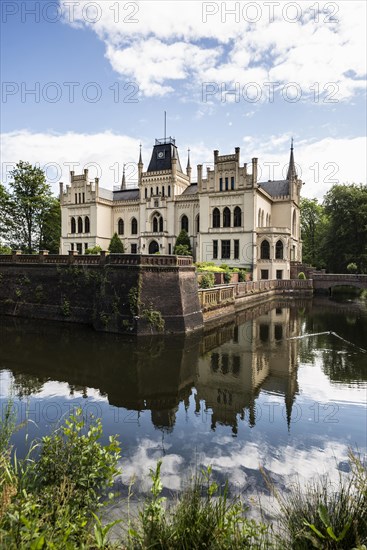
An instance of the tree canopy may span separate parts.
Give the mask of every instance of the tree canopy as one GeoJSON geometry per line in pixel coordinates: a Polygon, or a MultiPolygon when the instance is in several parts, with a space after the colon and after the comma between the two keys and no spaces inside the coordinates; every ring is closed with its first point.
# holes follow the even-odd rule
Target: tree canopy
{"type": "Polygon", "coordinates": [[[44,173],[41,169],[21,160],[11,172],[12,180],[9,184],[9,192],[5,189],[4,185],[0,185],[0,234],[1,240],[12,248],[20,249],[28,253],[32,253],[40,249],[46,249],[53,253],[58,253],[61,229],[61,217],[59,201],[52,194],[50,186],[47,182],[44,173]]]}
{"type": "Polygon", "coordinates": [[[301,199],[301,227],[303,243],[303,260],[318,268],[325,267],[328,271],[336,273],[346,273],[349,264],[356,263],[358,273],[367,273],[367,186],[354,184],[350,185],[338,184],[332,187],[325,196],[323,204],[319,204],[317,199],[301,199]]]}

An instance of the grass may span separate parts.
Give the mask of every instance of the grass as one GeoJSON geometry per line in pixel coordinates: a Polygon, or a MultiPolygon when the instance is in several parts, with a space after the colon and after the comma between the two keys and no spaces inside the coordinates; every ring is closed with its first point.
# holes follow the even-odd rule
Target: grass
{"type": "Polygon", "coordinates": [[[10,549],[108,549],[147,550],[204,549],[208,550],[251,549],[299,550],[318,549],[351,549],[366,550],[367,536],[367,467],[360,458],[350,452],[351,474],[344,477],[340,473],[339,484],[335,487],[326,476],[305,487],[298,484],[286,492],[279,493],[270,478],[263,473],[271,491],[278,501],[280,509],[276,532],[273,525],[248,519],[246,503],[238,497],[229,496],[227,483],[221,488],[212,478],[212,469],[208,467],[195,474],[186,488],[170,507],[162,495],[161,462],[151,472],[151,494],[142,504],[138,516],[131,518],[129,502],[132,493],[130,487],[127,511],[119,520],[104,525],[97,513],[110,493],[110,488],[118,472],[117,468],[120,452],[116,437],[111,437],[107,445],[101,445],[102,428],[99,420],[86,420],[77,409],[53,434],[33,443],[26,458],[20,462],[12,451],[10,441],[16,427],[14,411],[10,400],[0,422],[0,547],[10,549]],[[111,530],[117,522],[122,524],[123,534],[118,541],[109,541],[111,530]]]}

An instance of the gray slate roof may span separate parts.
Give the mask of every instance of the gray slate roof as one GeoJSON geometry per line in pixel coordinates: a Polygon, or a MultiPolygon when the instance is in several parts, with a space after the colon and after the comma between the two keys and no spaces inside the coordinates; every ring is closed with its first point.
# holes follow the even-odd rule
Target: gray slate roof
{"type": "Polygon", "coordinates": [[[289,195],[289,184],[288,180],[274,180],[276,181],[259,182],[259,187],[263,189],[270,195],[274,197],[283,196],[289,195]]]}
{"type": "Polygon", "coordinates": [[[187,187],[183,193],[181,194],[184,195],[192,195],[197,193],[198,191],[197,183],[194,183],[187,187]]]}
{"type": "Polygon", "coordinates": [[[113,193],[113,199],[114,201],[127,200],[134,200],[139,199],[139,189],[129,189],[125,190],[121,190],[115,191],[113,193]]]}

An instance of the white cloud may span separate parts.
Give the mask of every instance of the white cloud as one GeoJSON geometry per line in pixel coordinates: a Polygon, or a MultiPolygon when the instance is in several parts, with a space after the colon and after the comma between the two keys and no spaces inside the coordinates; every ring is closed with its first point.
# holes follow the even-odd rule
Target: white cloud
{"type": "Polygon", "coordinates": [[[320,6],[321,13],[315,14],[315,3],[306,1],[299,4],[299,14],[283,4],[274,7],[274,19],[269,6],[258,2],[258,21],[251,23],[257,14],[247,8],[247,2],[226,3],[222,2],[164,1],[126,3],[107,0],[91,3],[100,6],[98,14],[91,9],[89,0],[81,0],[74,6],[75,16],[71,19],[68,7],[60,0],[65,14],[65,21],[74,25],[90,27],[106,45],[106,56],[117,73],[135,80],[139,86],[142,94],[149,96],[168,94],[175,90],[181,81],[198,84],[210,81],[226,84],[256,82],[261,86],[267,81],[281,83],[298,82],[304,94],[314,95],[311,88],[318,82],[322,92],[329,82],[338,86],[337,100],[350,98],[365,87],[365,81],[354,79],[365,77],[366,59],[366,35],[364,31],[366,16],[366,3],[355,1],[320,6]],[[238,5],[237,19],[227,11],[238,5]]]}
{"type": "MultiPolygon", "coordinates": [[[[34,164],[38,162],[43,169],[48,166],[47,175],[55,193],[58,193],[58,181],[68,182],[70,169],[80,174],[89,162],[89,178],[100,177],[102,187],[111,189],[121,181],[123,163],[127,163],[128,180],[132,186],[136,183],[136,164],[139,152],[139,141],[127,135],[118,135],[108,131],[95,134],[79,134],[71,132],[64,134],[34,133],[24,130],[1,135],[1,152],[3,180],[11,167],[20,160],[25,160],[34,164]]],[[[305,184],[302,190],[304,196],[321,198],[334,183],[356,183],[365,182],[367,178],[366,169],[361,161],[364,157],[367,146],[367,138],[326,138],[319,141],[311,141],[295,142],[295,159],[298,166],[300,175],[305,184]]],[[[241,156],[241,162],[251,162],[251,157],[259,157],[260,181],[283,178],[288,165],[290,134],[281,134],[256,138],[244,135],[241,156]],[[275,163],[274,174],[265,163],[275,163]]],[[[204,164],[204,174],[207,165],[213,162],[213,149],[217,148],[214,142],[210,145],[201,141],[188,144],[178,144],[182,167],[186,166],[186,152],[188,145],[191,150],[191,161],[193,168],[193,178],[196,177],[196,165],[200,163],[204,164]]],[[[143,149],[143,159],[146,166],[150,159],[152,143],[145,143],[143,149]]],[[[219,153],[224,154],[233,152],[228,149],[219,153]]]]}

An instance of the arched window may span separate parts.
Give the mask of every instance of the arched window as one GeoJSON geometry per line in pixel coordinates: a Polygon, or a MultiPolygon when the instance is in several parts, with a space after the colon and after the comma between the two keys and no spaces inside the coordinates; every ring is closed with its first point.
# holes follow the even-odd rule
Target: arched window
{"type": "Polygon", "coordinates": [[[242,225],[242,212],[241,208],[237,206],[234,210],[234,227],[241,227],[242,225]]]}
{"type": "Polygon", "coordinates": [[[76,221],[74,217],[72,217],[71,220],[71,232],[72,234],[76,233],[76,221]]]}
{"type": "Polygon", "coordinates": [[[153,188],[151,188],[150,191],[150,195],[153,196],[153,188]]]}
{"type": "Polygon", "coordinates": [[[172,196],[171,195],[171,187],[172,186],[168,185],[168,197],[172,196]]]}
{"type": "Polygon", "coordinates": [[[196,233],[199,233],[200,231],[200,217],[199,213],[196,217],[196,233]]]}
{"type": "Polygon", "coordinates": [[[292,227],[292,233],[295,238],[296,236],[296,224],[297,218],[296,211],[293,212],[292,227]]]}
{"type": "Polygon", "coordinates": [[[227,207],[226,207],[223,212],[223,227],[227,227],[225,228],[231,227],[231,212],[229,208],[227,207]]]}
{"type": "Polygon", "coordinates": [[[159,189],[157,185],[156,190],[156,194],[158,197],[159,193],[159,189]]]}
{"type": "Polygon", "coordinates": [[[149,189],[145,188],[145,198],[149,197],[148,196],[148,190],[149,189]]]}
{"type": "Polygon", "coordinates": [[[138,233],[138,224],[136,218],[132,218],[131,223],[131,234],[133,235],[137,235],[138,233]]]}
{"type": "Polygon", "coordinates": [[[261,243],[261,259],[270,259],[270,246],[269,241],[265,240],[261,243]]]}
{"type": "Polygon", "coordinates": [[[153,232],[163,232],[163,217],[158,213],[156,213],[153,217],[153,221],[152,219],[153,225],[153,232]]]}
{"type": "Polygon", "coordinates": [[[181,219],[181,230],[185,230],[188,234],[189,230],[189,226],[188,217],[185,215],[183,215],[181,219]]]}
{"type": "Polygon", "coordinates": [[[90,233],[90,220],[88,216],[86,217],[85,218],[84,226],[85,230],[85,233],[90,233]]]}
{"type": "Polygon", "coordinates": [[[220,212],[218,208],[215,208],[213,211],[213,228],[219,228],[220,226],[220,212]]]}
{"type": "Polygon", "coordinates": [[[166,196],[165,195],[165,188],[166,187],[162,186],[162,197],[166,196]]]}
{"type": "Polygon", "coordinates": [[[275,258],[278,259],[283,259],[283,244],[281,240],[278,240],[276,244],[275,251],[275,258]]]}
{"type": "Polygon", "coordinates": [[[119,219],[118,222],[118,234],[120,235],[124,235],[124,221],[121,219],[119,219]]]}
{"type": "Polygon", "coordinates": [[[78,233],[83,233],[83,221],[81,217],[79,217],[78,220],[78,233]]]}

